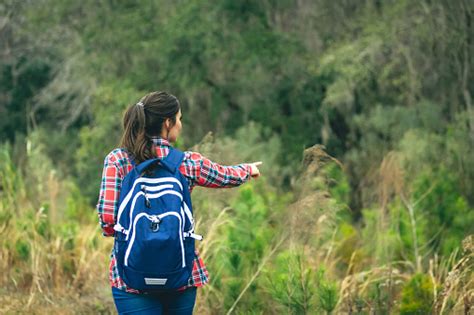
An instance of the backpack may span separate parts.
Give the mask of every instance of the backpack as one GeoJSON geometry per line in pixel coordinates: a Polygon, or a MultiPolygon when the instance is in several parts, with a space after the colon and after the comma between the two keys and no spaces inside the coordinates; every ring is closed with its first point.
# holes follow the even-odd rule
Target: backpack
{"type": "Polygon", "coordinates": [[[195,254],[195,239],[201,240],[202,236],[194,234],[194,223],[189,189],[187,180],[178,169],[184,157],[184,153],[171,147],[168,156],[163,159],[153,159],[147,160],[134,167],[124,178],[120,192],[119,207],[116,223],[114,248],[119,275],[128,287],[142,291],[167,290],[178,289],[188,284],[188,280],[191,276],[195,254]]]}

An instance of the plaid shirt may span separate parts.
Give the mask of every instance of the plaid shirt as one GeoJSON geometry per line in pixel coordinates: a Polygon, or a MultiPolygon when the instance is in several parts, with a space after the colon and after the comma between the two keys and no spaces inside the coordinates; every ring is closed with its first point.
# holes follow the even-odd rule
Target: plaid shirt
{"type": "MultiPolygon", "coordinates": [[[[128,155],[127,151],[121,148],[117,148],[108,154],[105,158],[100,191],[97,209],[99,219],[103,232],[103,236],[113,236],[116,217],[118,209],[119,196],[122,180],[133,167],[128,155]]],[[[190,193],[196,185],[214,188],[237,187],[250,179],[251,169],[248,164],[242,164],[234,166],[222,166],[209,160],[198,153],[186,151],[184,159],[179,169],[182,174],[187,177],[190,193]]],[[[196,254],[194,259],[192,275],[189,280],[188,287],[194,286],[199,287],[205,285],[209,280],[208,272],[204,263],[196,249],[196,254]]],[[[133,293],[139,293],[138,291],[128,287],[119,276],[114,251],[112,250],[109,269],[109,278],[111,286],[133,293]]],[[[168,141],[160,138],[153,139],[158,159],[168,156],[170,145],[168,141]]]]}

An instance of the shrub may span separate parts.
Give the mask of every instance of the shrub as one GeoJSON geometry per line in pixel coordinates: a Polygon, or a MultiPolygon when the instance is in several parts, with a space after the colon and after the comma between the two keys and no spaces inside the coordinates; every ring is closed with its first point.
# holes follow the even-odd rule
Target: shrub
{"type": "Polygon", "coordinates": [[[400,315],[416,315],[431,314],[432,306],[434,302],[433,295],[433,291],[434,289],[433,284],[429,276],[424,274],[415,274],[402,289],[402,293],[400,311],[400,315]]]}

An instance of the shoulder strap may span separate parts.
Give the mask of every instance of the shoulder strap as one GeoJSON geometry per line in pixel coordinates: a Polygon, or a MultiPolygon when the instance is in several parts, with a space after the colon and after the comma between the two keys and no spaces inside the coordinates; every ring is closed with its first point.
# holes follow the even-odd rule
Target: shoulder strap
{"type": "Polygon", "coordinates": [[[184,158],[185,154],[182,152],[176,149],[170,147],[169,153],[168,154],[165,159],[162,160],[161,163],[163,166],[173,173],[175,173],[177,169],[181,164],[184,158]]]}

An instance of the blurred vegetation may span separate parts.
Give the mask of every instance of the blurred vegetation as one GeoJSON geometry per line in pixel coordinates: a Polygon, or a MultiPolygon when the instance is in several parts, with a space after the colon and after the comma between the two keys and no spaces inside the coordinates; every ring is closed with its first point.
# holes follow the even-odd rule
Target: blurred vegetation
{"type": "Polygon", "coordinates": [[[327,314],[451,314],[472,312],[474,301],[473,253],[474,215],[474,111],[473,106],[474,2],[466,0],[379,1],[279,0],[257,1],[139,1],[5,0],[0,3],[0,224],[1,312],[72,313],[113,313],[113,304],[107,280],[107,262],[112,240],[101,238],[94,207],[98,193],[103,158],[120,140],[122,111],[150,90],[167,90],[182,100],[184,133],[177,145],[182,149],[190,148],[224,164],[263,160],[262,177],[238,189],[221,191],[196,189],[193,198],[199,229],[207,237],[199,247],[211,273],[211,283],[200,291],[196,314],[250,313],[327,314]]]}

